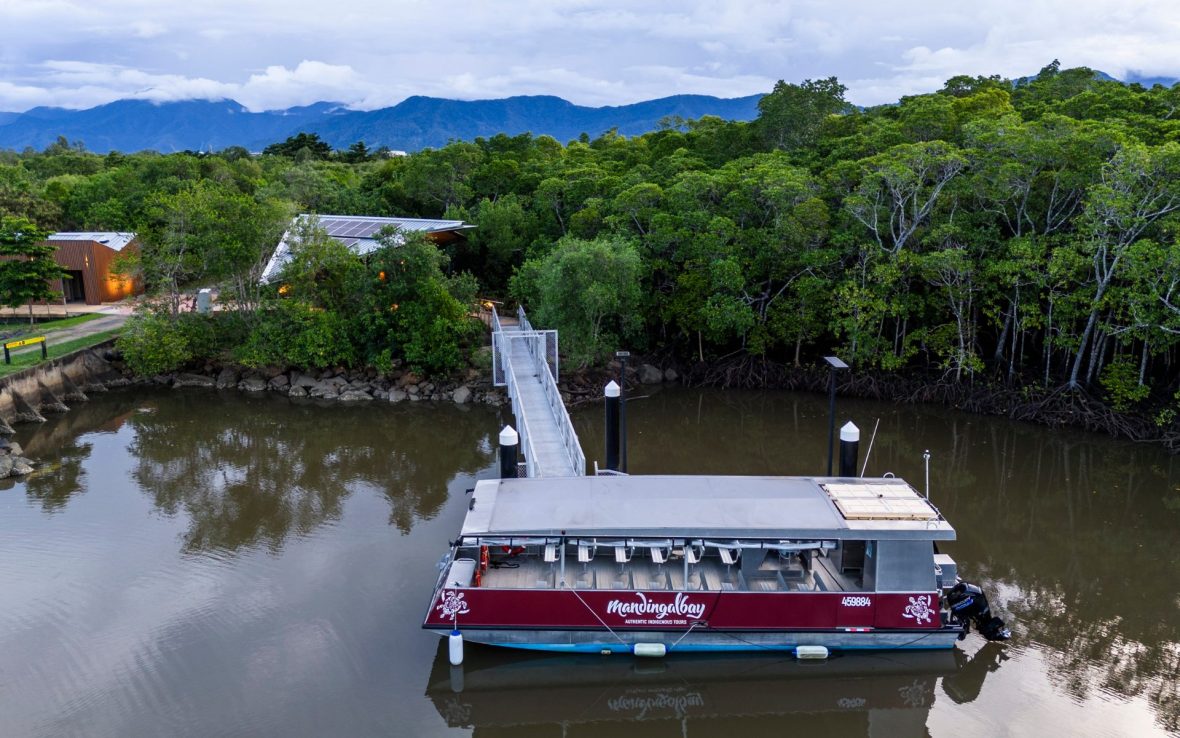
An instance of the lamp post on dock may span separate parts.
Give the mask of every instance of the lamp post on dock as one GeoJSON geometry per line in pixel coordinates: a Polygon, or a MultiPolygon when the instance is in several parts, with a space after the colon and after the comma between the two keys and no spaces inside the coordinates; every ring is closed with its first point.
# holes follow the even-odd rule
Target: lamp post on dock
{"type": "Polygon", "coordinates": [[[836,376],[837,371],[848,369],[848,365],[836,356],[828,356],[824,358],[830,368],[829,387],[829,423],[827,476],[832,475],[835,422],[836,376]]]}

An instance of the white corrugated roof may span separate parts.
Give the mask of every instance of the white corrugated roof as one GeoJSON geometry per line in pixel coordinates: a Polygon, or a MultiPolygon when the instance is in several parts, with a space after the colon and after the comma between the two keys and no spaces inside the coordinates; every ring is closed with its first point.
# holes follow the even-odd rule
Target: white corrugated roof
{"type": "Polygon", "coordinates": [[[267,283],[276,277],[290,257],[288,241],[292,231],[304,219],[315,216],[319,227],[325,230],[328,235],[350,247],[359,255],[368,254],[381,246],[374,236],[384,228],[393,227],[401,231],[439,232],[467,230],[476,227],[459,220],[359,216],[317,215],[300,214],[296,217],[276,248],[261,277],[261,283],[267,283]]]}
{"type": "Polygon", "coordinates": [[[955,537],[954,529],[903,481],[896,479],[820,479],[805,477],[693,476],[616,476],[490,480],[478,482],[462,531],[462,535],[675,537],[741,539],[806,538],[876,540],[891,539],[947,540],[955,537]],[[931,514],[929,518],[868,519],[844,516],[823,486],[840,482],[851,483],[921,505],[931,514]]]}
{"type": "Polygon", "coordinates": [[[47,237],[47,241],[91,241],[99,243],[115,251],[120,251],[128,244],[136,238],[136,233],[130,232],[111,232],[91,231],[89,232],[57,232],[47,237]]]}

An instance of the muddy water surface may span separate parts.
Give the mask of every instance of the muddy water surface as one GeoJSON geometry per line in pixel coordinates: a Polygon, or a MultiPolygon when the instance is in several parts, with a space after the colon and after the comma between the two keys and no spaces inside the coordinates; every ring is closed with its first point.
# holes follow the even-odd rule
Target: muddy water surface
{"type": "MultiPolygon", "coordinates": [[[[959,540],[945,547],[967,577],[983,583],[1015,632],[1010,645],[985,644],[974,634],[951,653],[845,656],[810,665],[775,656],[676,657],[660,661],[540,656],[470,648],[463,670],[451,670],[437,640],[419,630],[440,556],[462,520],[470,486],[494,473],[494,437],[506,418],[494,409],[423,403],[342,408],[192,389],[180,392],[110,393],[41,426],[19,428],[28,454],[51,463],[33,478],[0,487],[0,734],[7,736],[319,736],[694,736],[869,735],[1152,735],[1180,731],[1180,552],[1180,467],[1157,449],[933,409],[841,401],[840,414],[863,428],[862,450],[879,420],[867,472],[898,474],[924,489],[923,450],[931,450],[930,495],[959,531],[959,540]]],[[[629,402],[629,466],[632,473],[817,474],[826,467],[827,398],[808,395],[665,390],[629,402]]],[[[574,413],[588,458],[601,460],[601,407],[574,413]]]]}

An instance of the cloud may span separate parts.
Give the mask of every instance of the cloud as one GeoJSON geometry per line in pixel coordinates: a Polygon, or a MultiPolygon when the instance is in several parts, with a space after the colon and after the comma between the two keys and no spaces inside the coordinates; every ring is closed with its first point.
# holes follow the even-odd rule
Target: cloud
{"type": "Polygon", "coordinates": [[[340,0],[328,6],[309,0],[196,0],[183,4],[143,0],[0,0],[0,21],[8,32],[0,53],[0,109],[17,110],[36,103],[82,107],[127,96],[166,101],[188,95],[232,97],[254,110],[332,99],[365,109],[392,104],[412,94],[473,98],[552,93],[582,104],[617,104],[678,93],[741,94],[769,90],[774,81],[839,76],[855,103],[873,104],[936,88],[954,74],[1030,75],[1056,57],[1066,66],[1087,65],[1116,75],[1180,76],[1174,40],[1180,36],[1180,3],[1165,0],[998,0],[978,5],[912,0],[882,4],[851,0],[646,0],[452,0],[443,6],[423,0],[340,0]]]}
{"type": "Polygon", "coordinates": [[[267,67],[263,73],[251,75],[233,96],[248,108],[254,110],[282,108],[297,104],[306,104],[322,100],[351,102],[373,94],[374,86],[365,80],[348,65],[335,65],[317,61],[302,60],[292,70],[277,64],[267,67]]]}
{"type": "Polygon", "coordinates": [[[131,28],[135,36],[141,38],[151,38],[163,35],[168,31],[167,27],[161,23],[150,21],[142,20],[131,23],[131,28]]]}

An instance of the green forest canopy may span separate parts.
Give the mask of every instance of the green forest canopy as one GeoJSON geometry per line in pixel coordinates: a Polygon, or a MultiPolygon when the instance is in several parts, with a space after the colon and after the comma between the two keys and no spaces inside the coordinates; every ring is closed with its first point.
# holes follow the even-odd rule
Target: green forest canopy
{"type": "MultiPolygon", "coordinates": [[[[569,334],[570,351],[589,362],[620,346],[694,361],[744,355],[798,363],[834,351],[861,368],[923,373],[956,381],[990,378],[1052,386],[1101,386],[1119,407],[1176,391],[1178,385],[1177,338],[1180,334],[1180,87],[1128,85],[1100,78],[1091,69],[1061,69],[1055,62],[1030,79],[955,76],[939,91],[864,110],[849,105],[836,78],[777,86],[763,99],[757,121],[669,120],[661,130],[629,139],[612,133],[563,144],[547,136],[498,135],[396,158],[374,155],[363,145],[332,153],[311,136],[278,144],[257,158],[238,148],[215,154],[91,154],[63,141],[42,152],[0,153],[0,212],[53,229],[139,230],[145,234],[144,276],[159,289],[198,282],[223,284],[253,309],[267,296],[249,294],[251,279],[292,212],[461,218],[479,225],[424,282],[435,297],[469,295],[475,285],[445,282],[468,271],[486,297],[513,297],[569,334]],[[560,289],[563,268],[578,269],[579,290],[560,289]],[[225,239],[217,213],[229,211],[234,236],[225,239]]],[[[405,357],[402,344],[364,345],[390,332],[346,317],[331,329],[363,341],[349,362],[405,357]]]]}

